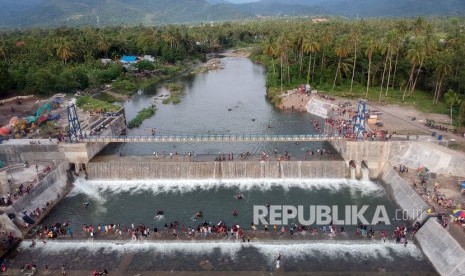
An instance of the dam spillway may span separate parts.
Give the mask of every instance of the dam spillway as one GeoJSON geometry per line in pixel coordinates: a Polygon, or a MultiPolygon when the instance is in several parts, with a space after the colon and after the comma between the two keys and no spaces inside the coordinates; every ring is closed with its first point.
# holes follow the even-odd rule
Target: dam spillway
{"type": "Polygon", "coordinates": [[[92,180],[113,180],[124,179],[128,180],[145,179],[242,179],[246,178],[255,179],[277,179],[281,178],[300,179],[313,179],[317,178],[326,179],[339,179],[345,177],[345,164],[343,160],[335,161],[230,161],[220,162],[216,161],[196,162],[152,161],[137,162],[131,161],[97,162],[91,162],[88,166],[88,178],[92,180]]]}

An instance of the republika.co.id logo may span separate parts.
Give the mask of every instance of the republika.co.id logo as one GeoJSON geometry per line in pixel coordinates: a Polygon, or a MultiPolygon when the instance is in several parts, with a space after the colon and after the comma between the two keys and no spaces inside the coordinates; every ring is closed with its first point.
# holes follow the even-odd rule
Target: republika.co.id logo
{"type": "Polygon", "coordinates": [[[387,225],[391,224],[386,208],[382,205],[372,206],[365,205],[361,206],[352,205],[340,206],[334,205],[330,206],[326,205],[295,206],[291,205],[271,205],[267,206],[261,205],[254,205],[253,212],[253,223],[256,225],[287,225],[291,222],[295,222],[295,219],[301,225],[309,226],[310,225],[326,225],[330,224],[341,225],[357,225],[361,224],[368,225],[373,225],[381,223],[387,225]],[[367,218],[366,213],[370,208],[374,208],[373,215],[367,218]]]}

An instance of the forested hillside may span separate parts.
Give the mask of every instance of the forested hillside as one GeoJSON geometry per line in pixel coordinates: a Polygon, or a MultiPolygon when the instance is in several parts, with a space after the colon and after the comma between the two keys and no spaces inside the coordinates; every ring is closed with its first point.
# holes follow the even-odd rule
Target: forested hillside
{"type": "Polygon", "coordinates": [[[341,16],[353,18],[384,17],[410,17],[436,15],[465,15],[465,1],[461,0],[318,0],[264,0],[248,3],[237,2],[233,3],[221,0],[124,0],[1,0],[0,5],[0,27],[45,27],[66,25],[71,26],[137,25],[138,24],[149,25],[173,23],[197,23],[204,22],[249,19],[266,16],[280,17],[299,16],[341,16]]]}

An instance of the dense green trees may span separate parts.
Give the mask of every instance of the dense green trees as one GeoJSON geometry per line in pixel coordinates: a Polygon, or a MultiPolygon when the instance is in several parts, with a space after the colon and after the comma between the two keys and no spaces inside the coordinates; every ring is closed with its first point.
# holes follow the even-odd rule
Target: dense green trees
{"type": "MultiPolygon", "coordinates": [[[[321,23],[312,23],[310,19],[263,20],[212,25],[208,24],[192,26],[182,25],[91,28],[69,28],[16,30],[0,32],[0,81],[0,92],[21,91],[44,94],[59,92],[70,92],[113,82],[123,84],[131,79],[123,67],[117,64],[103,65],[98,59],[107,58],[118,60],[123,54],[152,55],[156,58],[155,69],[163,72],[183,67],[178,62],[193,59],[202,59],[206,53],[233,47],[255,46],[252,58],[263,63],[268,68],[267,85],[270,91],[283,90],[301,83],[309,83],[320,89],[342,91],[350,95],[375,100],[383,100],[395,97],[405,101],[415,99],[420,93],[428,95],[430,104],[444,102],[445,91],[452,90],[462,99],[465,93],[465,18],[428,19],[418,18],[414,19],[378,19],[355,21],[334,19],[321,23]],[[167,64],[179,64],[174,67],[166,67],[167,64]]],[[[140,69],[153,69],[149,64],[141,64],[140,69]]],[[[458,113],[459,104],[453,106],[458,113]]]]}
{"type": "MultiPolygon", "coordinates": [[[[274,64],[281,63],[281,67],[285,66],[290,75],[269,73],[267,83],[270,91],[282,85],[282,89],[306,82],[325,91],[340,91],[354,97],[362,97],[372,100],[392,102],[394,100],[415,103],[417,99],[422,102],[425,97],[429,97],[430,110],[447,112],[444,93],[449,90],[456,92],[459,99],[465,99],[465,32],[464,27],[465,19],[461,18],[431,19],[418,18],[414,19],[380,19],[353,21],[335,20],[329,22],[313,24],[307,21],[269,22],[264,27],[261,51],[256,52],[254,58],[266,64],[273,73],[274,64]],[[306,76],[300,76],[301,64],[308,64],[306,76]],[[280,37],[274,40],[267,37],[280,37]],[[301,44],[303,51],[305,55],[301,55],[301,44]],[[298,38],[303,37],[303,42],[298,38]]],[[[459,104],[454,104],[455,113],[459,113],[459,104]]]]}
{"type": "Polygon", "coordinates": [[[98,59],[109,58],[116,62],[122,55],[153,55],[156,59],[154,65],[144,62],[136,67],[141,70],[151,70],[156,69],[163,73],[172,74],[172,68],[183,68],[180,66],[166,67],[170,64],[176,64],[181,61],[193,59],[199,59],[204,60],[204,54],[210,52],[248,43],[255,41],[255,30],[260,27],[255,23],[243,26],[237,24],[225,23],[217,26],[205,25],[191,26],[179,25],[171,25],[156,27],[135,26],[137,27],[76,28],[62,27],[54,29],[35,29],[6,31],[0,32],[0,60],[2,64],[0,68],[0,79],[4,80],[0,86],[0,94],[5,95],[9,90],[10,94],[20,92],[46,95],[58,92],[70,92],[109,83],[116,80],[122,83],[130,79],[122,66],[118,64],[103,64],[98,59]]]}

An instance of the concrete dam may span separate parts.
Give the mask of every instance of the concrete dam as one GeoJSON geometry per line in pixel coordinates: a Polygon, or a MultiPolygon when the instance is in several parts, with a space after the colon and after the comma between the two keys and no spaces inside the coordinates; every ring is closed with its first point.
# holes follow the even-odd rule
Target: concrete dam
{"type": "Polygon", "coordinates": [[[143,162],[121,161],[115,161],[113,162],[91,162],[88,166],[88,178],[92,180],[113,180],[124,179],[128,180],[143,179],[231,179],[239,178],[244,179],[248,178],[253,179],[272,179],[287,178],[294,179],[317,178],[345,178],[345,161],[234,161],[216,162],[212,161],[208,162],[172,162],[168,161],[164,162],[150,161],[143,162]]]}
{"type": "MultiPolygon", "coordinates": [[[[340,156],[334,160],[320,160],[264,161],[252,160],[208,161],[193,161],[155,160],[152,156],[120,158],[113,156],[103,159],[94,156],[106,145],[95,143],[88,143],[57,145],[42,145],[38,146],[6,144],[0,146],[0,153],[5,156],[10,156],[10,162],[23,162],[29,160],[51,160],[56,161],[57,166],[29,195],[15,202],[6,212],[20,213],[24,211],[29,211],[49,200],[55,199],[57,194],[63,194],[66,188],[66,174],[72,163],[75,170],[85,169],[89,180],[108,180],[113,181],[124,180],[175,179],[339,179],[345,178],[374,179],[382,182],[391,196],[412,221],[424,219],[428,205],[393,168],[399,164],[403,164],[410,168],[415,168],[422,164],[428,167],[432,172],[464,176],[462,157],[449,149],[429,143],[407,141],[387,142],[375,142],[333,141],[332,145],[340,156]]],[[[452,236],[432,218],[418,232],[416,239],[424,252],[439,273],[443,275],[463,275],[465,267],[462,256],[465,256],[465,251],[452,236]],[[460,256],[455,259],[450,256],[460,256]]]]}

